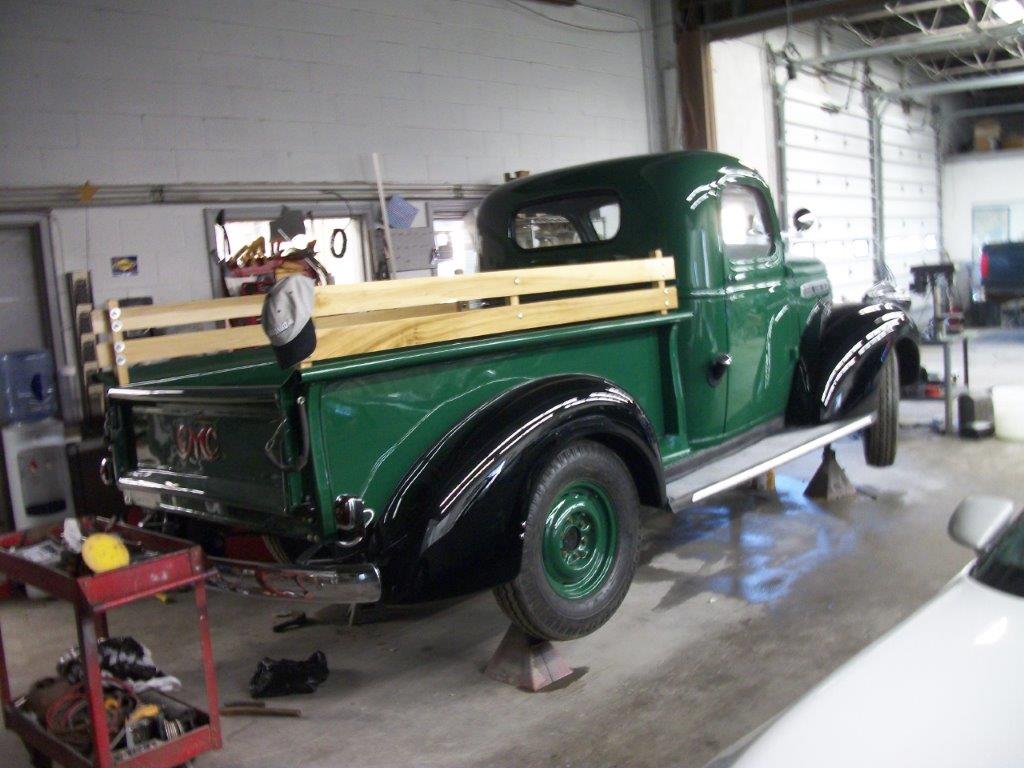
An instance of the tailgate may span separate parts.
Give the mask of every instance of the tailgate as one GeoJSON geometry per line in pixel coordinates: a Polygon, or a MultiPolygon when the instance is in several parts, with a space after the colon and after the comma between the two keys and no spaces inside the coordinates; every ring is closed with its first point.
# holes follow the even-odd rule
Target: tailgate
{"type": "Polygon", "coordinates": [[[240,512],[248,511],[285,516],[291,508],[287,473],[268,457],[265,447],[271,443],[278,461],[294,461],[305,439],[304,430],[290,424],[282,404],[280,387],[175,388],[171,389],[120,388],[109,390],[109,418],[115,423],[107,425],[115,448],[115,468],[118,486],[136,505],[190,513],[215,519],[238,520],[240,512]]]}

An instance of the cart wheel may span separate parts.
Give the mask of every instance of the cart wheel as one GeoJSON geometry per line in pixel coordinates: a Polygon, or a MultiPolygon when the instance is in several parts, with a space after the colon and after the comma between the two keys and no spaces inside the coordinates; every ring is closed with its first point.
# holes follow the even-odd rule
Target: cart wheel
{"type": "Polygon", "coordinates": [[[29,754],[29,761],[32,768],[52,768],[53,764],[52,759],[43,753],[31,747],[25,746],[29,754]]]}

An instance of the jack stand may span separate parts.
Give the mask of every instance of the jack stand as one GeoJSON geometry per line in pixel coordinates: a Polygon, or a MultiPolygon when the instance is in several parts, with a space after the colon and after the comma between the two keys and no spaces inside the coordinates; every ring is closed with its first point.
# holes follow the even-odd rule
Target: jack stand
{"type": "Polygon", "coordinates": [[[528,636],[516,624],[511,624],[484,671],[486,675],[500,682],[506,683],[528,692],[538,692],[572,675],[574,671],[548,640],[539,640],[528,636]]]}
{"type": "Polygon", "coordinates": [[[822,461],[804,492],[807,497],[830,501],[857,495],[857,491],[836,459],[834,452],[830,444],[824,448],[822,461]]]}
{"type": "Polygon", "coordinates": [[[777,492],[775,469],[769,469],[767,472],[754,478],[750,482],[750,489],[756,491],[760,491],[777,492]]]}

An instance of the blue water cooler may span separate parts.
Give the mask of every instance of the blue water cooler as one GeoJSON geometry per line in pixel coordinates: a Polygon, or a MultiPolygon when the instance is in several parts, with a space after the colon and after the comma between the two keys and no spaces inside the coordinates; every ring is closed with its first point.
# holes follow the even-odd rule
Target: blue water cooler
{"type": "Polygon", "coordinates": [[[0,354],[0,419],[4,458],[12,520],[15,530],[58,521],[74,514],[73,494],[68,463],[64,425],[57,417],[57,400],[54,364],[51,354],[43,349],[0,354]]]}

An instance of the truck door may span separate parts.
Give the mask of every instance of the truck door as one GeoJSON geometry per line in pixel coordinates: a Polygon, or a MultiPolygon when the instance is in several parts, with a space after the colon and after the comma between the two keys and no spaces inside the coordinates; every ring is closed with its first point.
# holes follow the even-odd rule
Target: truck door
{"type": "Polygon", "coordinates": [[[778,233],[778,226],[764,190],[758,185],[744,181],[727,184],[720,195],[719,223],[724,261],[729,364],[727,391],[726,435],[731,435],[784,413],[788,397],[791,366],[788,356],[791,318],[783,282],[785,271],[782,243],[778,233]]]}

